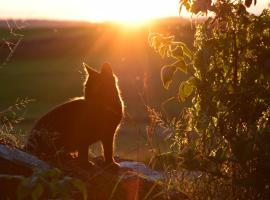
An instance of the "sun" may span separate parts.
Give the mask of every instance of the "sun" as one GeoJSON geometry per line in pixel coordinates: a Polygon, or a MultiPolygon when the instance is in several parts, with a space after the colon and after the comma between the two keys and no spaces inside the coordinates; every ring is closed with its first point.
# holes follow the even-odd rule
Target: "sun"
{"type": "Polygon", "coordinates": [[[92,21],[100,22],[109,21],[127,24],[139,24],[144,23],[153,19],[171,16],[178,16],[178,1],[152,0],[113,0],[115,1],[107,0],[101,0],[97,1],[88,1],[87,5],[84,8],[85,13],[88,15],[83,17],[92,21]]]}
{"type": "Polygon", "coordinates": [[[37,19],[54,20],[72,20],[79,21],[100,22],[104,22],[108,21],[112,22],[123,23],[127,25],[131,25],[144,23],[153,19],[175,16],[179,16],[179,0],[77,0],[79,1],[69,0],[29,0],[26,5],[24,1],[18,0],[4,0],[3,4],[0,9],[0,17],[5,18],[37,19]]]}

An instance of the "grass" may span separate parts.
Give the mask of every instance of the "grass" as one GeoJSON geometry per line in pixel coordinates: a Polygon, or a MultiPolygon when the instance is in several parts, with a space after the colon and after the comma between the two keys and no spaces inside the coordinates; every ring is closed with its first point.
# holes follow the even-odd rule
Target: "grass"
{"type": "MultiPolygon", "coordinates": [[[[55,106],[69,100],[71,98],[83,95],[82,88],[83,79],[82,69],[77,59],[69,59],[59,58],[61,59],[39,60],[26,60],[12,61],[1,69],[0,78],[1,82],[0,86],[1,96],[1,110],[13,104],[18,97],[27,97],[35,100],[31,103],[30,103],[23,114],[25,120],[16,126],[17,130],[21,130],[26,134],[33,125],[34,121],[50,110],[55,106]]],[[[147,125],[140,122],[135,123],[128,123],[124,122],[117,137],[116,144],[116,154],[125,158],[144,161],[148,161],[150,158],[149,147],[145,145],[147,142],[145,138],[145,126],[147,125]]],[[[94,145],[93,150],[97,156],[101,153],[99,145],[94,145]]]]}
{"type": "Polygon", "coordinates": [[[1,99],[1,108],[8,106],[12,102],[13,102],[19,97],[27,97],[36,100],[28,109],[30,112],[27,118],[32,119],[38,117],[47,109],[61,102],[73,97],[82,95],[81,88],[82,76],[79,72],[79,67],[76,68],[74,61],[70,60],[51,60],[29,60],[17,62],[12,62],[2,68],[0,73],[1,83],[0,88],[2,96],[1,99]],[[60,91],[62,92],[55,92],[60,91]]]}
{"type": "MultiPolygon", "coordinates": [[[[27,134],[29,130],[33,125],[35,120],[39,118],[54,107],[74,97],[83,96],[83,86],[82,63],[85,62],[91,66],[98,67],[103,61],[110,61],[114,67],[114,71],[118,77],[121,91],[126,105],[126,109],[128,113],[133,119],[132,123],[128,120],[124,122],[119,132],[116,142],[116,147],[117,155],[127,158],[147,161],[151,156],[146,139],[145,127],[147,122],[147,115],[144,104],[148,104],[152,106],[159,106],[164,99],[169,98],[174,91],[173,90],[169,93],[163,90],[159,76],[159,72],[162,61],[147,45],[148,31],[146,27],[132,32],[122,31],[117,27],[109,25],[93,25],[88,27],[84,26],[65,27],[59,28],[29,28],[14,31],[25,36],[8,63],[0,66],[0,111],[11,105],[15,102],[17,98],[28,98],[36,100],[28,105],[23,115],[24,119],[16,128],[27,134]]],[[[0,37],[11,40],[18,39],[11,35],[9,29],[0,29],[0,37]]],[[[0,50],[0,56],[3,60],[9,50],[4,45],[0,50]]],[[[157,143],[160,143],[161,148],[167,148],[162,138],[157,138],[157,143]]],[[[99,152],[98,147],[94,151],[99,152]]]]}

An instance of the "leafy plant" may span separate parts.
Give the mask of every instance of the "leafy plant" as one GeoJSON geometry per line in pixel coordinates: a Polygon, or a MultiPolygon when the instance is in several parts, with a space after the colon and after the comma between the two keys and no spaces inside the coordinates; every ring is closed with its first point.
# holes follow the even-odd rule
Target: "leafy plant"
{"type": "Polygon", "coordinates": [[[60,170],[56,169],[52,169],[45,171],[35,171],[31,177],[21,177],[20,184],[17,190],[17,196],[19,200],[28,199],[36,200],[41,199],[69,199],[74,196],[74,192],[79,191],[82,195],[82,199],[87,200],[87,190],[85,184],[81,180],[77,179],[67,176],[63,176],[60,170]]]}
{"type": "Polygon", "coordinates": [[[25,98],[18,98],[14,104],[1,111],[0,112],[0,141],[3,143],[7,143],[13,145],[17,147],[21,147],[23,144],[23,137],[20,137],[19,131],[15,129],[16,125],[17,125],[24,119],[23,117],[25,110],[25,109],[29,103],[33,102],[33,99],[25,98]]]}
{"type": "Polygon", "coordinates": [[[211,199],[219,198],[221,190],[228,192],[223,194],[226,198],[233,199],[245,198],[254,199],[265,199],[270,197],[270,178],[269,174],[270,166],[270,59],[270,11],[266,9],[258,17],[247,12],[247,7],[251,6],[252,0],[241,1],[223,0],[212,1],[208,0],[181,0],[180,5],[195,14],[202,14],[210,12],[213,14],[200,24],[196,25],[196,30],[192,53],[183,43],[176,41],[174,36],[170,36],[158,34],[151,34],[149,40],[152,47],[163,57],[167,57],[174,61],[161,69],[161,75],[164,87],[168,90],[174,74],[178,69],[187,74],[188,78],[179,84],[179,102],[190,101],[190,105],[183,110],[179,128],[173,130],[171,138],[171,147],[176,157],[182,158],[181,167],[187,170],[200,172],[197,180],[201,180],[205,186],[197,185],[197,191],[203,192],[211,199]],[[218,194],[214,188],[218,188],[218,194]]]}
{"type": "Polygon", "coordinates": [[[5,60],[0,60],[0,66],[6,65],[10,60],[21,42],[24,36],[20,33],[22,28],[18,26],[15,20],[5,20],[4,22],[6,26],[6,28],[8,29],[4,30],[4,35],[2,32],[1,36],[1,40],[2,44],[0,48],[7,49],[9,52],[5,58],[3,59],[5,60]]]}

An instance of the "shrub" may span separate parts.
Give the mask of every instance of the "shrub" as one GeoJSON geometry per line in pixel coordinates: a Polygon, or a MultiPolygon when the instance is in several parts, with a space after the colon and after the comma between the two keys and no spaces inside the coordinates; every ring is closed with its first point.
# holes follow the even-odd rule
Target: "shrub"
{"type": "Polygon", "coordinates": [[[164,66],[161,71],[161,75],[164,86],[167,90],[174,74],[177,70],[187,73],[188,79],[179,84],[179,102],[189,101],[189,106],[183,109],[178,127],[173,129],[173,133],[170,138],[172,151],[181,162],[181,169],[198,172],[196,178],[192,179],[192,189],[187,192],[197,195],[197,199],[240,199],[244,198],[255,199],[265,199],[270,198],[270,174],[270,125],[269,121],[270,111],[270,10],[264,10],[258,17],[247,12],[247,8],[253,1],[231,1],[219,0],[215,1],[207,0],[182,0],[180,4],[195,14],[206,13],[210,11],[215,14],[196,26],[196,30],[192,53],[183,43],[176,41],[174,36],[167,36],[159,34],[151,34],[149,40],[151,46],[164,57],[168,57],[173,60],[173,64],[164,66]]]}

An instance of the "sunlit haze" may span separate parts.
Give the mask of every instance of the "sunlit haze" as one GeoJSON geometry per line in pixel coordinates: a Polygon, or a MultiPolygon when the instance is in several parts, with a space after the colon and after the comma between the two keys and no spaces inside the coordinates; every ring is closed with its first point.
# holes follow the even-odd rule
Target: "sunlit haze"
{"type": "MultiPolygon", "coordinates": [[[[178,0],[102,0],[52,0],[0,0],[0,18],[40,19],[73,20],[79,20],[97,22],[108,21],[127,22],[129,23],[146,21],[155,18],[169,17],[178,15],[178,0]]],[[[260,12],[262,8],[266,8],[270,1],[268,0],[259,0],[255,10],[253,7],[253,12],[260,12]]],[[[185,11],[182,15],[186,15],[185,11]]]]}
{"type": "Polygon", "coordinates": [[[28,18],[48,19],[81,20],[97,22],[106,21],[131,22],[139,22],[155,18],[174,16],[178,15],[178,0],[172,0],[168,1],[164,0],[124,0],[99,0],[97,1],[91,0],[24,0],[0,0],[0,18],[17,18],[30,19],[28,18]]]}

